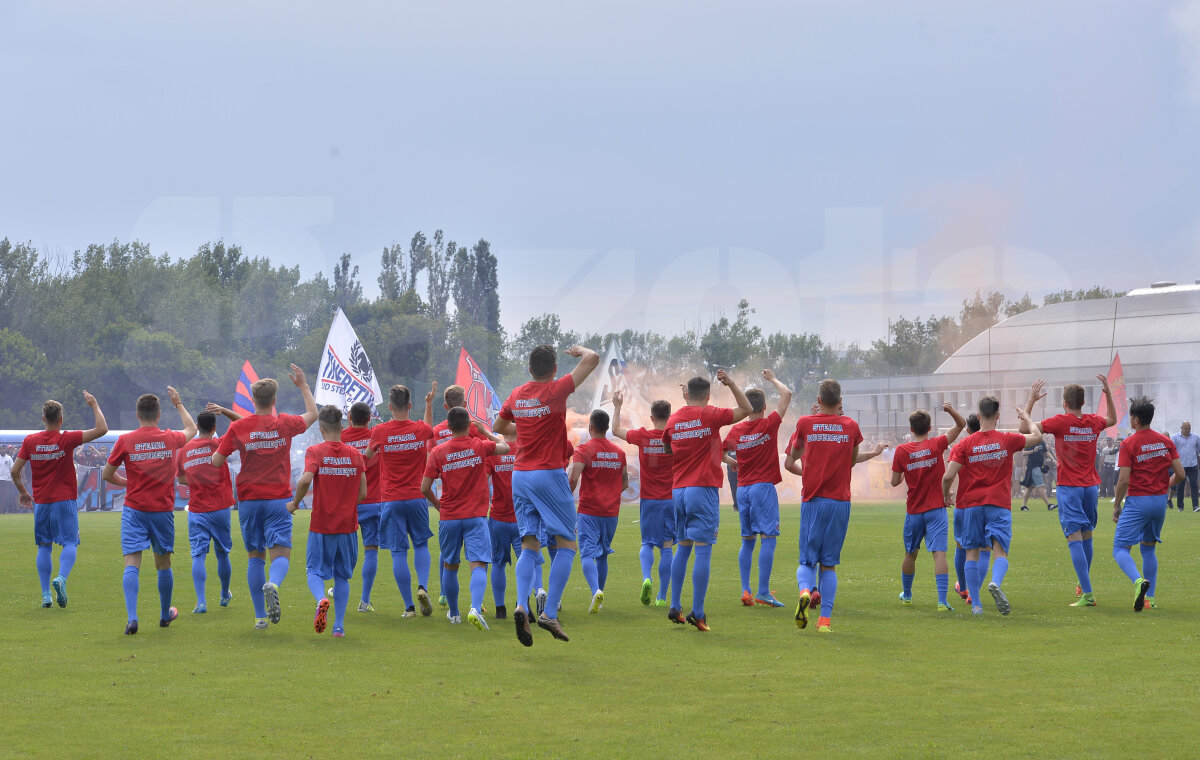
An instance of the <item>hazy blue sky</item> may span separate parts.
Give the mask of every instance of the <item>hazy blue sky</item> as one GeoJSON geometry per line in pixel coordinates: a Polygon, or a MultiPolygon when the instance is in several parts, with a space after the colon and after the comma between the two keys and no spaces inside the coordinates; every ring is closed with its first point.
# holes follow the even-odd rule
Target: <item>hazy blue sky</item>
{"type": "Polygon", "coordinates": [[[558,311],[569,328],[679,330],[749,297],[767,330],[816,330],[835,340],[882,338],[889,315],[943,313],[976,288],[1000,287],[1015,294],[1097,284],[1127,289],[1157,279],[1192,281],[1200,271],[1200,2],[880,2],[329,3],[41,3],[1,0],[0,235],[66,253],[95,241],[137,238],[174,255],[190,254],[201,242],[223,237],[276,261],[327,271],[342,251],[353,253],[372,292],[381,247],[439,227],[461,243],[487,237],[499,257],[503,320],[510,331],[537,312],[558,311]]]}

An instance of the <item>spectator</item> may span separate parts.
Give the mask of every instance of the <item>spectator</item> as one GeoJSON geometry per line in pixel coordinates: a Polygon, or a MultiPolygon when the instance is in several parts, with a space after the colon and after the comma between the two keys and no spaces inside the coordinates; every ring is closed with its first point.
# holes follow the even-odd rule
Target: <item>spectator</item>
{"type": "MultiPolygon", "coordinates": [[[[1193,512],[1200,512],[1200,494],[1198,494],[1197,482],[1200,475],[1200,436],[1192,433],[1190,422],[1184,421],[1181,426],[1180,433],[1171,438],[1175,446],[1186,475],[1185,480],[1181,480],[1176,486],[1174,495],[1176,505],[1179,511],[1183,511],[1184,503],[1185,485],[1190,488],[1191,499],[1193,512]]],[[[1168,508],[1171,506],[1168,500],[1168,508]]]]}
{"type": "Polygon", "coordinates": [[[1044,442],[1040,441],[1025,452],[1025,472],[1021,484],[1024,488],[1021,511],[1028,511],[1028,502],[1031,496],[1035,496],[1043,501],[1048,511],[1057,508],[1057,504],[1051,504],[1046,497],[1045,476],[1049,469],[1047,448],[1044,442]]]}
{"type": "Polygon", "coordinates": [[[13,462],[11,447],[0,447],[0,513],[17,512],[17,491],[11,477],[11,469],[13,462]]]}
{"type": "Polygon", "coordinates": [[[1114,490],[1117,479],[1117,456],[1122,439],[1114,440],[1110,438],[1105,438],[1103,449],[1098,449],[1098,467],[1101,478],[1101,484],[1100,495],[1104,497],[1114,497],[1114,490]]]}

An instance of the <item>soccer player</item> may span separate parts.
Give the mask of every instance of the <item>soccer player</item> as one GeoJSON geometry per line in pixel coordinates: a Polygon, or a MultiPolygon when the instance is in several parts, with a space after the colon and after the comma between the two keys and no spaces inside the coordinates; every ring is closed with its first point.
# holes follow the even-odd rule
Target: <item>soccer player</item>
{"type": "Polygon", "coordinates": [[[533,646],[527,603],[536,571],[535,557],[544,541],[553,541],[555,552],[551,562],[548,593],[544,610],[537,616],[537,624],[560,641],[569,640],[557,618],[558,607],[570,575],[576,548],[576,511],[565,468],[569,458],[566,425],[566,401],[599,364],[600,358],[596,351],[580,346],[570,347],[565,353],[580,360],[571,373],[556,380],[557,356],[553,346],[541,345],[531,350],[528,369],[532,379],[513,390],[503,405],[493,429],[500,435],[517,434],[518,450],[512,484],[515,514],[522,541],[522,551],[516,565],[517,598],[513,616],[517,637],[523,646],[533,646]]]}
{"type": "Polygon", "coordinates": [[[167,386],[169,400],[181,416],[183,431],[163,430],[158,427],[161,410],[159,398],[153,394],[142,394],[136,401],[136,412],[140,427],[117,438],[103,471],[103,479],[126,490],[121,520],[121,543],[124,556],[123,585],[127,615],[126,635],[138,633],[137,604],[140,566],[144,550],[151,549],[154,555],[160,602],[160,627],[168,627],[178,616],[178,610],[171,605],[173,578],[171,567],[175,531],[174,516],[177,453],[197,432],[197,427],[174,387],[167,386]],[[117,471],[123,465],[126,474],[122,477],[117,471]]]}
{"type": "Polygon", "coordinates": [[[1121,445],[1118,462],[1119,472],[1112,518],[1117,525],[1114,533],[1113,558],[1134,584],[1134,612],[1141,612],[1146,604],[1154,609],[1158,562],[1155,552],[1156,544],[1160,541],[1170,488],[1184,479],[1186,475],[1173,440],[1149,428],[1156,410],[1150,398],[1140,397],[1130,401],[1130,424],[1134,431],[1121,445]],[[1144,567],[1140,573],[1131,555],[1133,545],[1139,543],[1144,567]]]}
{"type": "MultiPolygon", "coordinates": [[[[966,551],[962,546],[961,539],[963,532],[962,516],[964,510],[956,504],[954,508],[953,529],[956,546],[955,559],[956,582],[954,590],[969,606],[972,600],[967,585],[965,573],[966,551]]],[[[978,414],[973,412],[966,417],[966,431],[968,436],[979,431],[980,425],[978,414]]],[[[981,576],[985,574],[990,562],[990,548],[980,549],[980,557],[977,563],[981,576]]],[[[963,445],[961,439],[955,447],[963,445]]]]}
{"type": "Polygon", "coordinates": [[[241,533],[248,556],[247,580],[255,616],[255,630],[266,630],[269,622],[278,623],[281,616],[279,588],[288,573],[292,546],[292,517],[286,507],[292,496],[290,454],[291,439],[302,433],[317,420],[318,409],[303,371],[293,363],[289,370],[289,378],[301,392],[306,411],[303,415],[277,414],[275,410],[278,382],[271,378],[259,379],[250,387],[255,413],[232,423],[211,458],[212,465],[222,466],[231,454],[239,452],[241,467],[235,482],[241,533]],[[268,554],[271,559],[269,577],[265,566],[268,554]]]}
{"type": "MultiPolygon", "coordinates": [[[[418,585],[417,595],[421,616],[432,615],[432,606],[427,589],[431,564],[428,542],[433,534],[429,526],[429,505],[420,488],[421,480],[432,445],[434,434],[428,422],[411,419],[411,392],[405,385],[393,385],[389,392],[389,409],[392,419],[373,428],[371,432],[371,447],[376,449],[381,459],[381,497],[383,502],[379,530],[379,545],[391,552],[394,578],[405,602],[404,618],[416,617],[412,588],[412,579],[407,559],[411,540],[418,585]]],[[[425,399],[425,419],[431,419],[435,384],[425,399]]]]}
{"type": "Polygon", "coordinates": [[[59,401],[49,400],[43,404],[42,420],[45,430],[25,437],[11,468],[12,482],[18,493],[20,508],[33,511],[35,542],[37,546],[36,565],[42,592],[42,606],[49,609],[55,601],[61,608],[67,605],[67,580],[75,561],[80,540],[78,526],[77,483],[73,457],[75,449],[106,434],[108,429],[103,413],[94,396],[83,390],[83,398],[94,414],[94,427],[85,431],[63,431],[63,406],[59,401]],[[59,572],[52,580],[52,542],[60,545],[59,572]],[[23,471],[28,462],[32,473],[32,495],[24,482],[23,471]]]}
{"type": "Polygon", "coordinates": [[[737,405],[734,409],[709,406],[711,383],[704,377],[694,377],[687,382],[685,394],[686,403],[668,419],[663,435],[664,449],[673,456],[673,500],[675,505],[678,548],[672,559],[671,602],[667,617],[676,624],[689,623],[702,632],[709,630],[704,605],[711,567],[712,546],[717,538],[719,523],[718,491],[722,481],[721,463],[722,447],[720,429],[745,419],[753,409],[738,384],[720,369],[716,379],[731,390],[737,405]],[[682,587],[693,545],[697,554],[692,576],[693,588],[693,607],[685,619],[681,611],[682,587]]]}
{"type": "MultiPolygon", "coordinates": [[[[216,415],[211,406],[196,416],[197,435],[177,453],[177,481],[189,488],[188,518],[188,532],[192,561],[192,576],[197,598],[194,614],[206,614],[206,559],[211,545],[215,555],[218,575],[221,584],[220,607],[227,607],[232,598],[230,587],[232,570],[229,554],[232,549],[231,526],[231,508],[234,502],[231,478],[227,464],[213,465],[211,460],[219,445],[219,438],[215,435],[216,415]]],[[[230,419],[241,419],[240,415],[229,411],[230,419]]]]}
{"type": "MultiPolygon", "coordinates": [[[[1063,389],[1062,405],[1065,412],[1043,420],[1040,427],[1044,435],[1053,435],[1058,459],[1058,484],[1057,493],[1058,515],[1078,581],[1073,607],[1092,607],[1096,604],[1090,580],[1090,568],[1093,556],[1093,533],[1098,521],[1099,476],[1096,470],[1097,440],[1102,431],[1117,424],[1115,404],[1105,375],[1099,374],[1095,377],[1100,382],[1106,404],[1106,415],[1085,414],[1082,410],[1085,399],[1084,388],[1073,383],[1063,389]]],[[[1045,380],[1038,380],[1033,384],[1024,410],[1030,415],[1035,403],[1045,397],[1045,380]]],[[[1029,432],[1028,426],[1023,423],[1019,432],[1029,432]]]]}
{"type": "Polygon", "coordinates": [[[602,410],[594,410],[589,417],[589,439],[576,448],[573,454],[568,475],[571,491],[579,490],[578,520],[579,528],[579,554],[583,573],[592,594],[589,613],[598,614],[605,598],[604,591],[608,574],[608,554],[612,553],[611,544],[617,528],[622,491],[629,486],[625,452],[607,438],[610,421],[609,415],[602,410]]]}
{"type": "Polygon", "coordinates": [[[660,552],[658,568],[659,584],[656,606],[666,606],[671,575],[673,547],[676,536],[675,513],[672,490],[673,469],[671,456],[666,453],[662,440],[664,431],[671,414],[671,404],[664,400],[656,400],[650,405],[651,428],[624,429],[621,424],[622,392],[617,390],[613,396],[614,411],[612,431],[615,436],[638,448],[640,489],[639,524],[642,542],[639,556],[643,578],[640,599],[643,605],[649,605],[654,598],[651,577],[655,548],[660,552]]]}
{"type": "Polygon", "coordinates": [[[1031,421],[1024,408],[1017,408],[1018,419],[1032,427],[1030,434],[1007,433],[996,430],[1001,405],[995,397],[985,396],[977,404],[981,430],[969,436],[954,451],[942,481],[943,494],[947,504],[961,506],[963,533],[960,542],[966,551],[964,568],[974,614],[982,614],[980,591],[983,575],[979,565],[980,549],[991,548],[992,571],[988,589],[1002,615],[1010,614],[1010,603],[1001,587],[1009,565],[1007,556],[1012,536],[1012,454],[1041,441],[1042,435],[1039,427],[1031,421]],[[959,480],[957,495],[951,497],[950,488],[956,476],[959,480]]]}
{"type": "MultiPolygon", "coordinates": [[[[488,528],[491,545],[491,582],[496,609],[495,619],[507,619],[506,593],[507,585],[505,566],[512,563],[512,555],[521,553],[521,539],[517,526],[512,494],[512,477],[518,447],[515,436],[511,435],[504,439],[510,450],[502,455],[494,454],[485,459],[485,472],[490,481],[491,492],[488,528]]],[[[539,550],[537,560],[543,559],[539,550]]]]}
{"type": "Polygon", "coordinates": [[[723,443],[725,450],[737,456],[724,455],[726,464],[737,473],[739,497],[736,503],[740,520],[742,543],[739,553],[739,565],[742,587],[741,603],[746,606],[784,607],[770,591],[770,578],[780,525],[778,493],[775,486],[782,481],[779,463],[778,436],[783,417],[791,403],[792,393],[768,368],[761,373],[764,379],[775,386],[779,396],[776,409],[764,417],[766,396],[762,389],[751,389],[745,393],[753,411],[747,419],[731,427],[723,443]],[[756,540],[761,537],[759,560],[759,579],[757,595],[751,595],[750,576],[756,540]]]}
{"type": "Polygon", "coordinates": [[[903,482],[907,485],[906,514],[904,529],[905,556],[902,563],[902,590],[899,600],[906,605],[911,605],[913,581],[916,563],[922,540],[933,555],[939,611],[952,611],[946,599],[948,589],[947,544],[949,526],[947,520],[946,505],[941,492],[941,483],[945,469],[943,456],[965,427],[966,421],[951,403],[945,403],[942,408],[955,422],[949,433],[930,437],[932,421],[928,412],[921,410],[913,412],[909,418],[912,441],[897,446],[893,454],[891,484],[894,488],[903,482]]]}
{"type": "Polygon", "coordinates": [[[439,511],[439,547],[442,566],[442,587],[448,602],[447,618],[453,624],[460,624],[458,575],[460,551],[464,553],[471,569],[470,582],[471,604],[467,618],[470,623],[482,631],[490,630],[482,612],[483,600],[487,585],[487,567],[492,551],[487,519],[488,504],[487,479],[485,460],[494,455],[505,455],[508,451],[507,443],[473,437],[470,413],[461,406],[448,410],[447,423],[453,435],[448,441],[435,447],[429,457],[421,484],[421,490],[430,504],[439,511]],[[441,478],[443,491],[440,498],[433,492],[433,480],[441,478]]]}
{"type": "Polygon", "coordinates": [[[381,459],[370,445],[372,433],[369,427],[373,408],[365,402],[356,402],[349,408],[349,425],[341,433],[340,440],[358,451],[365,459],[368,489],[367,494],[357,508],[357,520],[364,548],[362,572],[362,588],[358,612],[373,612],[374,608],[370,600],[371,592],[377,572],[380,524],[382,507],[381,476],[381,459]]]}
{"type": "MultiPolygon", "coordinates": [[[[446,387],[443,394],[444,402],[443,406],[446,411],[455,408],[466,408],[465,391],[463,387],[458,385],[451,385],[446,387]]],[[[448,419],[432,426],[434,434],[434,446],[445,442],[454,435],[448,426],[448,419]]],[[[485,426],[476,420],[472,420],[468,434],[472,438],[489,439],[489,435],[485,426]]],[[[430,416],[427,422],[431,421],[431,407],[430,416]]],[[[433,388],[436,392],[436,382],[433,388]]]]}

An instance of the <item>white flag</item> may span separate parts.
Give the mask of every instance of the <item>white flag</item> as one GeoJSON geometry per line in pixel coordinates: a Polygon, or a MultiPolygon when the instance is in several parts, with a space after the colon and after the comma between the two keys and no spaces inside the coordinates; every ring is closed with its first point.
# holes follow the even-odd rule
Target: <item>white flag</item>
{"type": "Polygon", "coordinates": [[[614,337],[610,342],[608,350],[600,366],[599,382],[592,403],[592,409],[601,409],[606,406],[608,411],[612,410],[613,391],[625,391],[627,387],[625,380],[626,363],[617,341],[614,337]]]}
{"type": "Polygon", "coordinates": [[[332,404],[341,408],[348,413],[349,407],[356,402],[365,402],[374,409],[384,400],[371,363],[344,312],[339,307],[329,332],[314,396],[318,405],[332,404]]]}

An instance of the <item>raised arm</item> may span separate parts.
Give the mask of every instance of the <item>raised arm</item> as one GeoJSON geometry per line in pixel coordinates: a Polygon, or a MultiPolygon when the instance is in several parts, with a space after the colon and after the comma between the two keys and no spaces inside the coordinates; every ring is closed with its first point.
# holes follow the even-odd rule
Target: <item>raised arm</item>
{"type": "Polygon", "coordinates": [[[1031,420],[1028,413],[1025,409],[1018,407],[1017,412],[1018,418],[1021,422],[1021,430],[1032,430],[1032,432],[1025,434],[1025,447],[1028,448],[1042,441],[1043,436],[1039,425],[1031,420]]]}
{"type": "Polygon", "coordinates": [[[613,397],[613,407],[612,432],[614,436],[627,441],[627,432],[621,423],[621,416],[623,400],[623,391],[615,390],[613,397]]]}
{"type": "Polygon", "coordinates": [[[293,383],[300,389],[305,405],[306,412],[301,416],[304,419],[306,426],[311,426],[317,419],[319,411],[312,393],[311,389],[308,385],[304,371],[295,364],[291,364],[289,370],[289,376],[293,383]]]}
{"type": "MultiPolygon", "coordinates": [[[[297,482],[294,494],[291,501],[285,506],[289,512],[294,514],[298,509],[303,498],[307,493],[314,477],[312,472],[305,471],[300,477],[297,482]]],[[[366,497],[364,493],[360,498],[366,497]]]]}
{"type": "Polygon", "coordinates": [[[728,388],[733,393],[737,406],[733,410],[733,422],[735,423],[749,416],[752,412],[752,408],[743,391],[731,377],[723,369],[717,371],[717,380],[728,388]]]}
{"type": "Polygon", "coordinates": [[[180,414],[183,426],[183,432],[187,440],[192,439],[197,433],[197,427],[186,407],[182,402],[178,392],[173,386],[167,386],[168,396],[172,405],[177,411],[180,414]]]}
{"type": "Polygon", "coordinates": [[[83,394],[86,403],[92,409],[94,417],[94,424],[93,428],[83,432],[82,437],[83,443],[88,443],[106,434],[109,430],[103,413],[99,405],[94,396],[85,390],[83,394]]]}
{"type": "Polygon", "coordinates": [[[431,385],[431,389],[426,395],[424,401],[424,412],[423,421],[432,428],[433,422],[433,405],[436,395],[438,385],[435,379],[431,385]]]}
{"type": "Polygon", "coordinates": [[[219,414],[226,417],[231,421],[242,419],[242,415],[232,410],[219,405],[214,402],[208,402],[205,408],[205,411],[215,414],[219,414]]]}
{"type": "MultiPolygon", "coordinates": [[[[1039,379],[1032,384],[1031,389],[1024,408],[1027,417],[1031,417],[1034,406],[1037,402],[1045,398],[1046,394],[1045,390],[1046,381],[1043,379],[1039,379]]],[[[1019,432],[1023,434],[1031,433],[1028,423],[1022,420],[1019,425],[1019,432]]]]}
{"type": "Polygon", "coordinates": [[[1105,414],[1106,428],[1115,426],[1117,424],[1116,407],[1112,397],[1111,389],[1106,376],[1099,373],[1096,377],[1101,385],[1104,398],[1106,402],[1106,409],[1105,414]]]}
{"type": "Polygon", "coordinates": [[[953,444],[966,426],[966,420],[954,407],[950,402],[945,402],[942,407],[945,412],[951,416],[955,423],[954,427],[946,434],[948,444],[953,444]]]}
{"type": "Polygon", "coordinates": [[[581,359],[571,373],[575,388],[579,388],[591,373],[599,365],[600,357],[598,353],[586,347],[577,345],[566,349],[566,354],[581,359]]]}
{"type": "Polygon", "coordinates": [[[773,384],[777,391],[779,396],[779,401],[776,408],[777,413],[781,418],[786,414],[792,400],[793,394],[791,390],[778,380],[772,370],[765,368],[762,372],[764,379],[773,384]]]}

